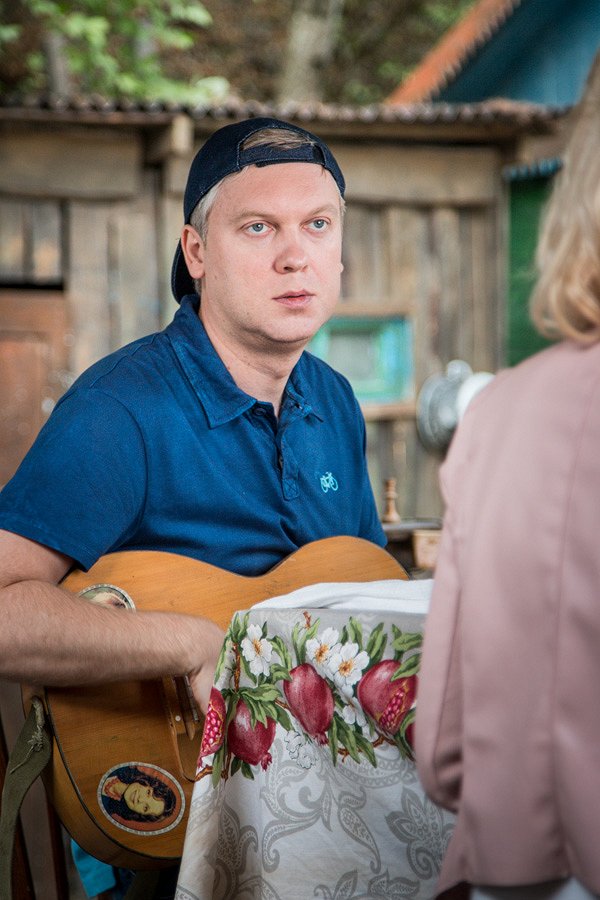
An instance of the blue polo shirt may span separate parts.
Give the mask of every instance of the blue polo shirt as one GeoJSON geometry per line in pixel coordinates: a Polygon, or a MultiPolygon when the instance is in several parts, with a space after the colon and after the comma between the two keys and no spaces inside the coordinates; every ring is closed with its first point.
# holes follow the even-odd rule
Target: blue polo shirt
{"type": "Polygon", "coordinates": [[[198,297],[185,297],[171,324],[163,331],[138,340],[91,366],[61,399],[16,474],[0,494],[0,526],[62,552],[87,569],[103,554],[118,550],[145,549],[165,550],[193,557],[243,575],[262,574],[299,547],[311,541],[340,534],[359,536],[384,546],[386,541],[376,510],[365,462],[365,427],[360,409],[347,380],[306,351],[290,374],[278,420],[271,404],[257,401],[237,387],[208,338],[197,313],[198,297]]]}

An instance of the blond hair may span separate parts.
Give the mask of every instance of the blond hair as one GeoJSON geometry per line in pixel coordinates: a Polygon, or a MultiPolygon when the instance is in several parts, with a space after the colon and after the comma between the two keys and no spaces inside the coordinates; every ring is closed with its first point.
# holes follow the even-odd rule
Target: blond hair
{"type": "Polygon", "coordinates": [[[547,337],[572,339],[582,343],[591,343],[600,339],[600,53],[594,62],[580,106],[574,111],[575,121],[564,157],[564,167],[556,178],[551,196],[545,211],[536,257],[538,280],[531,298],[531,317],[538,330],[547,337]]]}

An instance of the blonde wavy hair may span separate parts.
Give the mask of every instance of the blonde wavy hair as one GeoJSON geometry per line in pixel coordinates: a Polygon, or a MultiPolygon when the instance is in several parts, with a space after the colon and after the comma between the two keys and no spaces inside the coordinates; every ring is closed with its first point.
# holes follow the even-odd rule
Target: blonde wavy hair
{"type": "Polygon", "coordinates": [[[572,339],[582,343],[592,343],[600,339],[600,53],[593,63],[582,102],[573,112],[575,120],[565,153],[563,168],[556,178],[552,193],[545,212],[536,255],[538,279],[531,298],[531,317],[538,330],[547,337],[572,339]]]}

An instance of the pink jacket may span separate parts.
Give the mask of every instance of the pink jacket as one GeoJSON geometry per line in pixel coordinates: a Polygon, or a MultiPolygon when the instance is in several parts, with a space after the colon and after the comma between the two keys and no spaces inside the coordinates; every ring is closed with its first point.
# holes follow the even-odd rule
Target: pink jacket
{"type": "Polygon", "coordinates": [[[574,875],[593,892],[600,893],[600,343],[586,349],[564,342],[501,374],[473,401],[454,438],[440,475],[447,508],[424,644],[417,705],[416,748],[418,770],[426,791],[436,802],[459,813],[440,879],[440,891],[462,880],[475,884],[502,885],[526,884],[574,875]]]}

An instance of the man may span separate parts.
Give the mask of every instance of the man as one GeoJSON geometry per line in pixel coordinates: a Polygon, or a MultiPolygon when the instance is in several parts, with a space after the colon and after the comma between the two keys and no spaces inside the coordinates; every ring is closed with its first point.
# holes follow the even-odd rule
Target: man
{"type": "Polygon", "coordinates": [[[325,143],[304,130],[273,119],[252,119],[220,129],[208,140],[192,162],[184,199],[185,223],[173,263],[172,286],[181,308],[165,331],[141,339],[92,366],[63,397],[12,481],[0,495],[0,677],[56,685],[188,674],[197,701],[205,709],[223,633],[207,619],[169,613],[139,612],[126,630],[118,628],[122,611],[83,603],[56,586],[73,564],[88,568],[103,554],[123,549],[161,549],[191,556],[244,575],[260,575],[306,542],[338,534],[355,535],[385,544],[366,471],[364,422],[348,382],[303,349],[333,312],[340,290],[344,178],[325,143]]]}

